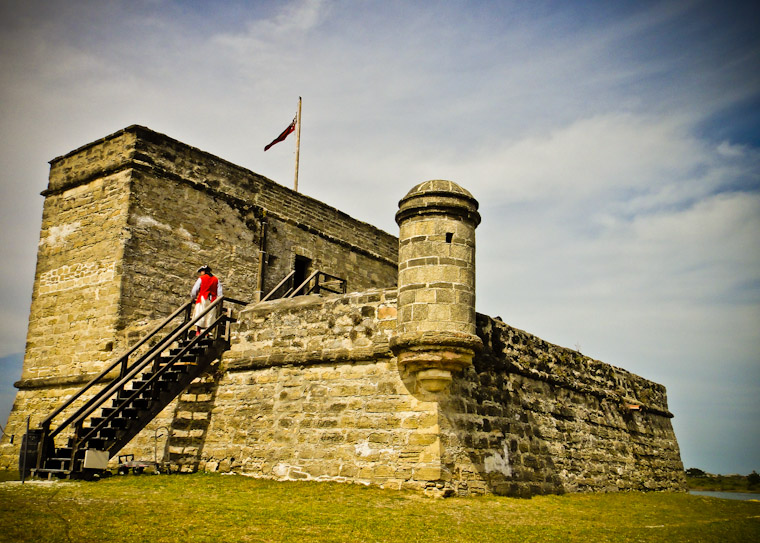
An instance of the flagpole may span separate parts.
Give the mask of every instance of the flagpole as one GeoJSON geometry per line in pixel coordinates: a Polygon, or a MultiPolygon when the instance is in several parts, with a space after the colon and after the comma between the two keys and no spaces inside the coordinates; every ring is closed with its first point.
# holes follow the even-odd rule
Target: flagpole
{"type": "Polygon", "coordinates": [[[300,144],[301,122],[301,108],[302,100],[300,96],[299,98],[297,115],[296,128],[296,140],[295,163],[295,172],[294,189],[297,193],[298,189],[299,160],[300,150],[300,144]]]}

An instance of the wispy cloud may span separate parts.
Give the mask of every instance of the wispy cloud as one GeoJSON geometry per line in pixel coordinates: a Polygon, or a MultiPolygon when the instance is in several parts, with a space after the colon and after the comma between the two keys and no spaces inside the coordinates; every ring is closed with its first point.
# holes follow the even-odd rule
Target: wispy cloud
{"type": "MultiPolygon", "coordinates": [[[[206,3],[170,1],[106,2],[30,2],[0,5],[0,91],[2,180],[0,258],[20,283],[0,304],[0,356],[23,349],[41,207],[49,159],[132,123],[144,124],[287,184],[292,180],[292,152],[286,145],[264,154],[261,150],[294,114],[298,95],[305,96],[300,185],[305,192],[393,233],[396,201],[415,183],[440,176],[460,182],[481,200],[483,221],[479,229],[479,309],[539,335],[639,373],[668,386],[687,461],[709,470],[729,458],[702,442],[698,452],[690,439],[698,422],[691,410],[691,388],[719,383],[736,389],[736,399],[757,393],[760,314],[758,98],[760,94],[760,40],[756,32],[757,8],[740,2],[719,7],[708,1],[636,3],[449,2],[441,3],[322,1],[228,2],[210,8],[206,3]]],[[[735,409],[745,432],[753,434],[760,407],[746,409],[731,399],[717,406],[714,421],[735,409]]],[[[734,451],[734,471],[754,469],[747,456],[734,451]]]]}

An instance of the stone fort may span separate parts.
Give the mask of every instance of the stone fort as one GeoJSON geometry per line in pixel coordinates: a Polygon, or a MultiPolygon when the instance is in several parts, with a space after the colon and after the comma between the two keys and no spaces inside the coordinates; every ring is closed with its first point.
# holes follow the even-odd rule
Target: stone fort
{"type": "Polygon", "coordinates": [[[141,126],[131,126],[52,160],[45,198],[23,371],[6,431],[18,438],[0,442],[0,468],[52,473],[51,457],[66,456],[56,476],[114,464],[117,454],[131,454],[182,471],[234,472],[269,479],[349,482],[420,491],[437,496],[492,493],[515,496],[569,492],[685,489],[683,468],[663,386],[539,338],[475,311],[475,231],[481,219],[475,197],[452,181],[423,181],[402,197],[396,215],[398,238],[246,169],[141,126]],[[186,341],[187,317],[164,337],[149,332],[187,302],[196,267],[209,263],[233,303],[222,312],[216,338],[223,338],[223,348],[204,351],[186,341]],[[94,401],[112,393],[112,410],[94,401]],[[190,375],[179,372],[181,363],[197,368],[190,375]],[[149,356],[165,348],[175,355],[149,356]],[[143,367],[131,360],[142,352],[143,367]]]}

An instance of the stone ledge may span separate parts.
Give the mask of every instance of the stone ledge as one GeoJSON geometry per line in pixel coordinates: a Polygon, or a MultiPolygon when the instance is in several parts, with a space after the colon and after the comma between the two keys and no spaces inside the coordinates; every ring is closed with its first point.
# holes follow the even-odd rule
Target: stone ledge
{"type": "Polygon", "coordinates": [[[483,342],[478,336],[464,332],[458,331],[418,331],[413,332],[407,332],[391,337],[390,344],[392,350],[397,353],[402,350],[422,345],[445,347],[456,347],[470,349],[476,353],[482,351],[483,347],[483,342]]]}
{"type": "Polygon", "coordinates": [[[636,405],[639,412],[647,412],[673,419],[673,414],[656,400],[666,404],[664,387],[627,371],[589,357],[567,348],[552,344],[533,335],[510,326],[500,320],[478,313],[476,318],[478,333],[484,343],[484,349],[472,362],[477,365],[479,361],[493,367],[492,370],[513,373],[570,390],[589,395],[621,405],[636,405]],[[652,401],[644,397],[637,397],[620,387],[620,378],[643,389],[656,391],[656,395],[661,396],[652,401]],[[608,381],[593,376],[603,369],[607,372],[608,381]]]}
{"type": "Polygon", "coordinates": [[[273,367],[298,365],[299,366],[308,366],[341,363],[352,363],[381,360],[394,358],[387,343],[377,343],[374,347],[348,349],[292,352],[292,351],[279,352],[265,349],[252,351],[237,351],[223,357],[223,367],[226,372],[235,372],[273,367]]]}
{"type": "Polygon", "coordinates": [[[507,362],[507,366],[510,372],[524,376],[556,386],[578,392],[584,394],[592,395],[604,400],[619,404],[622,406],[628,404],[637,404],[638,408],[637,410],[641,412],[647,412],[669,418],[675,417],[670,411],[641,401],[641,400],[619,395],[599,387],[580,383],[561,378],[532,368],[527,368],[512,360],[507,362]]]}
{"type": "Polygon", "coordinates": [[[252,315],[266,315],[276,311],[284,313],[301,310],[314,306],[343,305],[352,305],[356,306],[372,304],[391,303],[395,304],[397,297],[397,288],[378,288],[343,294],[317,295],[317,294],[269,300],[249,305],[240,312],[252,315]]]}
{"type": "MultiPolygon", "coordinates": [[[[25,390],[45,388],[52,388],[64,386],[74,386],[88,383],[98,375],[97,373],[87,373],[89,374],[68,375],[52,377],[21,379],[12,385],[19,390],[25,390]]],[[[118,377],[118,371],[110,375],[104,376],[101,382],[105,384],[112,381],[118,377]]]]}

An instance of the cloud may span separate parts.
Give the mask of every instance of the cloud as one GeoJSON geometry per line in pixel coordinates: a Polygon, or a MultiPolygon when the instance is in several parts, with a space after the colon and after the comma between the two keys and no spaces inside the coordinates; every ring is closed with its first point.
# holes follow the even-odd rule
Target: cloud
{"type": "MultiPolygon", "coordinates": [[[[716,8],[712,2],[598,3],[551,6],[533,2],[449,2],[437,4],[297,0],[290,2],[226,2],[210,9],[206,3],[166,1],[106,2],[30,2],[0,5],[0,111],[1,115],[0,258],[18,284],[0,304],[0,356],[23,349],[48,160],[133,123],[143,124],[289,185],[294,174],[292,141],[263,153],[263,147],[292,119],[299,94],[304,97],[300,190],[394,234],[396,203],[416,182],[445,177],[461,183],[480,200],[483,222],[478,230],[478,309],[565,346],[580,344],[586,353],[666,384],[687,446],[700,422],[689,391],[691,383],[739,388],[738,398],[756,393],[760,286],[758,253],[760,170],[756,108],[760,91],[757,9],[741,2],[716,8]]],[[[711,421],[723,420],[736,408],[737,427],[752,435],[759,411],[721,400],[711,421]]]]}
{"type": "Polygon", "coordinates": [[[279,60],[284,48],[291,53],[298,50],[301,45],[306,34],[317,26],[326,16],[326,3],[319,0],[307,0],[283,5],[281,10],[274,13],[271,17],[251,20],[245,26],[245,31],[234,33],[222,33],[215,36],[214,41],[234,51],[236,56],[240,59],[249,59],[259,63],[270,61],[275,57],[279,60]]]}
{"type": "Polygon", "coordinates": [[[612,113],[578,120],[539,135],[528,135],[522,138],[490,142],[470,155],[451,157],[430,157],[428,168],[437,167],[452,173],[459,179],[472,179],[471,184],[477,185],[487,198],[506,203],[545,200],[559,201],[570,199],[574,201],[621,192],[634,193],[656,184],[672,183],[674,175],[682,179],[686,171],[698,166],[699,146],[686,132],[678,119],[657,119],[627,114],[612,113]]]}

